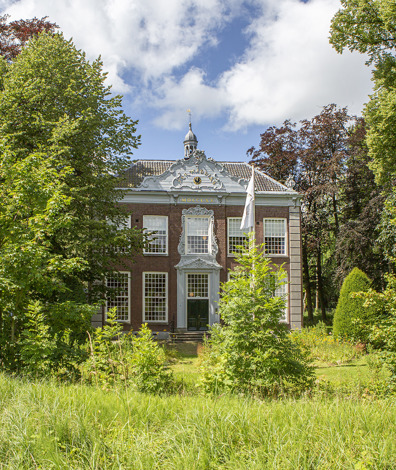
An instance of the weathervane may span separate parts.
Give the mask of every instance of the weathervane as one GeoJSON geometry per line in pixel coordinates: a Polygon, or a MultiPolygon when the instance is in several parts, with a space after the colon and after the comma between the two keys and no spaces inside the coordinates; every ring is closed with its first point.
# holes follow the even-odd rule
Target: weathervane
{"type": "Polygon", "coordinates": [[[187,112],[189,116],[189,124],[191,124],[191,115],[192,117],[191,110],[189,109],[187,109],[187,112]]]}

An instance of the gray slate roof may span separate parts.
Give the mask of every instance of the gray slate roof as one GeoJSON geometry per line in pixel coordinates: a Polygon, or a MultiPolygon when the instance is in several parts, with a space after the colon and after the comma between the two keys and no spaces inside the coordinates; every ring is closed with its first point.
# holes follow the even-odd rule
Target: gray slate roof
{"type": "MultiPolygon", "coordinates": [[[[146,176],[158,176],[168,170],[172,164],[176,163],[176,161],[156,160],[138,160],[132,164],[130,168],[125,172],[125,176],[120,178],[119,188],[137,188],[146,176]]],[[[255,169],[255,191],[261,192],[262,191],[288,191],[288,188],[273,179],[259,170],[255,169]]],[[[244,179],[249,182],[251,176],[252,167],[244,162],[216,162],[222,165],[231,176],[244,179]]]]}

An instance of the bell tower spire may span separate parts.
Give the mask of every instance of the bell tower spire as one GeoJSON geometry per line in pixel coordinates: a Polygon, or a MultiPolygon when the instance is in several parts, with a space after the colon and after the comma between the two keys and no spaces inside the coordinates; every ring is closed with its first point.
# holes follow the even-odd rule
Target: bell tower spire
{"type": "Polygon", "coordinates": [[[184,158],[187,159],[192,155],[193,151],[197,149],[198,140],[192,130],[191,119],[191,111],[187,110],[189,114],[189,130],[185,137],[184,142],[184,158]]]}

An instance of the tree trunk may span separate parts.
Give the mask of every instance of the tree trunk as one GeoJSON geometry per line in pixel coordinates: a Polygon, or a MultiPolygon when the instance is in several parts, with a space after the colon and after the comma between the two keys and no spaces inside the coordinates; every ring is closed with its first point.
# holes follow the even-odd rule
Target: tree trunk
{"type": "Polygon", "coordinates": [[[325,321],[327,320],[326,313],[326,309],[323,285],[322,273],[321,258],[321,249],[319,244],[317,252],[317,288],[320,305],[321,311],[322,320],[325,321]]]}
{"type": "Polygon", "coordinates": [[[313,308],[312,299],[311,282],[309,272],[308,258],[306,244],[303,238],[302,244],[303,266],[303,282],[305,290],[306,296],[306,302],[308,317],[308,321],[313,325],[313,308]]]}
{"type": "Polygon", "coordinates": [[[336,197],[334,194],[332,197],[333,209],[335,225],[335,234],[337,235],[339,231],[339,227],[338,210],[336,197]]]}

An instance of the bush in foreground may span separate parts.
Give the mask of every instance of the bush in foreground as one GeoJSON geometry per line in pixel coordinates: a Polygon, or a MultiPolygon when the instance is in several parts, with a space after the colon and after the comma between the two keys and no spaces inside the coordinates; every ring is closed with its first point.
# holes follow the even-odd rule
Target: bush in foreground
{"type": "Polygon", "coordinates": [[[24,317],[14,319],[21,331],[19,335],[0,335],[0,366],[5,371],[38,378],[48,377],[52,376],[61,379],[74,379],[79,378],[79,365],[86,360],[87,356],[84,346],[87,338],[87,331],[91,330],[91,317],[97,310],[98,306],[78,303],[70,301],[54,304],[46,304],[37,300],[28,304],[24,317]]]}
{"type": "Polygon", "coordinates": [[[211,330],[211,338],[206,342],[205,352],[202,362],[202,374],[201,385],[205,391],[211,393],[221,391],[249,393],[262,396],[273,395],[289,391],[306,389],[312,382],[313,373],[306,357],[296,344],[291,341],[286,325],[281,321],[285,311],[285,299],[275,295],[276,290],[285,282],[285,272],[272,266],[261,250],[255,248],[250,251],[246,250],[236,258],[239,265],[233,273],[229,281],[222,285],[222,295],[219,305],[219,312],[223,324],[214,326],[211,330]]]}
{"type": "Polygon", "coordinates": [[[82,367],[84,380],[106,388],[113,385],[122,384],[136,388],[139,392],[158,393],[168,392],[173,389],[174,383],[173,375],[168,367],[165,353],[162,347],[152,338],[152,333],[147,324],[143,324],[137,335],[127,334],[122,334],[122,324],[116,321],[116,311],[113,309],[108,312],[107,324],[101,329],[97,329],[90,340],[90,357],[82,367]]]}

